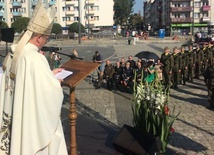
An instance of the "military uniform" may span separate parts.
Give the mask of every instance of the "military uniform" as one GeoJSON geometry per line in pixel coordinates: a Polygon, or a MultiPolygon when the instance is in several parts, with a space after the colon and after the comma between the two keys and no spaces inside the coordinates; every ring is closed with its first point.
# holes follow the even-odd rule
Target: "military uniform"
{"type": "Polygon", "coordinates": [[[185,51],[181,51],[180,53],[181,61],[181,76],[180,77],[184,85],[186,84],[186,82],[188,74],[188,56],[186,52],[185,51]]]}
{"type": "Polygon", "coordinates": [[[193,81],[193,80],[195,69],[196,55],[195,51],[192,49],[188,51],[188,81],[189,79],[192,83],[193,81]]]}
{"type": "Polygon", "coordinates": [[[170,87],[172,83],[171,84],[172,71],[174,63],[173,60],[173,56],[169,53],[163,53],[161,56],[161,60],[160,60],[163,65],[163,69],[162,72],[163,76],[163,80],[165,87],[165,88],[169,88],[170,87]]]}
{"type": "Polygon", "coordinates": [[[210,107],[214,107],[214,66],[210,65],[211,66],[208,66],[204,74],[204,80],[207,86],[208,90],[208,96],[210,104],[210,107]]]}
{"type": "Polygon", "coordinates": [[[195,48],[196,55],[196,59],[195,70],[195,76],[198,80],[199,78],[202,73],[202,69],[203,65],[204,54],[202,50],[201,48],[200,50],[199,46],[196,50],[195,48]]]}
{"type": "Polygon", "coordinates": [[[180,78],[181,64],[181,58],[179,53],[174,53],[173,55],[174,61],[173,72],[172,77],[173,75],[173,86],[174,88],[178,88],[178,84],[180,83],[180,78]]]}
{"type": "Polygon", "coordinates": [[[202,72],[205,72],[207,68],[208,64],[208,52],[207,47],[205,47],[201,50],[203,50],[204,56],[203,61],[203,65],[202,72]]]}

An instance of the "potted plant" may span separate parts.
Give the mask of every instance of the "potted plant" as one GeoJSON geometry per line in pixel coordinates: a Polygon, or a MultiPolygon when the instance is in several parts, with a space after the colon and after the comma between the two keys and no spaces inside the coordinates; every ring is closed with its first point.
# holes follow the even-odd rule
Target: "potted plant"
{"type": "Polygon", "coordinates": [[[166,91],[162,86],[161,82],[156,80],[154,82],[150,83],[141,83],[134,86],[134,101],[132,105],[133,117],[133,123],[134,127],[138,129],[143,133],[147,133],[151,134],[160,138],[162,146],[160,151],[159,153],[165,154],[170,137],[171,133],[175,131],[172,127],[172,126],[176,118],[178,117],[179,113],[175,115],[175,107],[174,107],[170,110],[168,105],[170,100],[169,99],[169,92],[166,91]]]}

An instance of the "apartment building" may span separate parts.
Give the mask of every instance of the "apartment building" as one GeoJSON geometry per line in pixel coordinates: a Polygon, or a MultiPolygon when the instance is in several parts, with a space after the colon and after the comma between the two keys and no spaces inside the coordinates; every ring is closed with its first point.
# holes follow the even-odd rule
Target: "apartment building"
{"type": "MultiPolygon", "coordinates": [[[[80,20],[81,23],[87,28],[93,29],[97,29],[105,27],[112,27],[114,23],[113,18],[114,13],[113,9],[114,1],[112,0],[42,0],[42,1],[47,8],[53,5],[56,7],[57,12],[55,20],[55,22],[60,24],[63,28],[65,30],[71,24],[80,20]]],[[[38,1],[39,0],[0,0],[0,20],[4,21],[10,26],[17,18],[22,17],[30,17],[38,1]]]]}
{"type": "MultiPolygon", "coordinates": [[[[145,19],[145,23],[148,24],[147,22],[153,22],[153,30],[158,30],[156,29],[164,28],[166,32],[166,33],[171,34],[182,34],[180,35],[196,33],[197,31],[201,31],[207,33],[213,33],[214,23],[214,9],[210,8],[214,8],[214,1],[212,0],[148,0],[144,3],[144,12],[147,17],[149,12],[148,12],[147,8],[150,8],[150,10],[155,9],[153,10],[158,10],[159,14],[155,16],[155,20],[151,17],[150,19],[145,19]],[[147,11],[146,13],[145,11],[146,9],[147,11]]],[[[150,16],[154,15],[154,14],[151,10],[151,14],[150,16]]]]}

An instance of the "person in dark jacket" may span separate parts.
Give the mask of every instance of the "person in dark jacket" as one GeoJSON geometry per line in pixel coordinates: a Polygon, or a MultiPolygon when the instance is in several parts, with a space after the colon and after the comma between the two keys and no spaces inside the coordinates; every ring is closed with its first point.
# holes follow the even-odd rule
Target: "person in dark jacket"
{"type": "Polygon", "coordinates": [[[114,68],[110,61],[111,60],[106,60],[106,63],[104,71],[104,76],[106,80],[107,84],[107,88],[108,90],[112,90],[113,86],[113,82],[114,68]]]}
{"type": "Polygon", "coordinates": [[[119,87],[121,83],[122,77],[123,68],[121,67],[120,62],[121,61],[117,61],[115,66],[114,67],[114,73],[113,78],[116,92],[118,89],[119,91],[119,87]]]}
{"type": "Polygon", "coordinates": [[[204,81],[207,87],[208,91],[208,95],[209,103],[210,103],[209,108],[213,108],[214,106],[214,70],[213,61],[209,62],[209,65],[206,70],[204,74],[204,81]]]}

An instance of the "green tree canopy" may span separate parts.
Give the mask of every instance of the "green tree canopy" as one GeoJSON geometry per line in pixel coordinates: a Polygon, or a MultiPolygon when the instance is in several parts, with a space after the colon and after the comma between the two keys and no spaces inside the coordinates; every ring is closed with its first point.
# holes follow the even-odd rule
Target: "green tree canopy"
{"type": "MultiPolygon", "coordinates": [[[[71,32],[74,32],[78,33],[79,31],[79,23],[77,22],[75,22],[71,24],[68,29],[70,33],[71,32]]],[[[85,27],[81,24],[81,32],[84,32],[85,31],[85,27]]]]}
{"type": "Polygon", "coordinates": [[[8,26],[6,22],[2,21],[0,21],[0,29],[4,28],[8,28],[8,26]]]}
{"type": "Polygon", "coordinates": [[[63,33],[62,32],[62,27],[59,23],[55,23],[53,24],[52,33],[57,34],[63,33]]]}
{"type": "Polygon", "coordinates": [[[14,28],[15,34],[16,32],[21,33],[22,31],[22,30],[26,29],[29,21],[31,19],[27,17],[21,17],[19,18],[18,18],[12,23],[11,27],[14,28]]]}
{"type": "Polygon", "coordinates": [[[114,16],[115,24],[118,25],[118,24],[121,25],[126,25],[128,21],[128,19],[130,15],[133,11],[133,7],[135,3],[135,0],[115,0],[114,7],[114,16]]]}
{"type": "Polygon", "coordinates": [[[132,14],[134,15],[130,15],[129,21],[129,25],[128,25],[130,29],[143,30],[143,18],[138,14],[132,14]]]}

